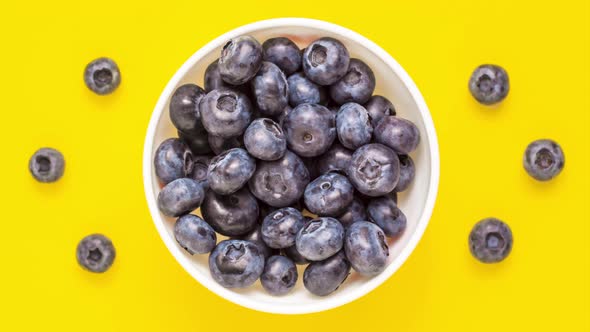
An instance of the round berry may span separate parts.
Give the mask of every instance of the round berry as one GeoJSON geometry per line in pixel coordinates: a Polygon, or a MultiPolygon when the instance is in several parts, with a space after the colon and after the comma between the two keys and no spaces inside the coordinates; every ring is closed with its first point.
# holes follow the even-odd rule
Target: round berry
{"type": "Polygon", "coordinates": [[[115,91],[121,82],[121,76],[120,71],[116,63],[112,59],[103,57],[94,60],[87,65],[84,72],[84,80],[88,88],[95,93],[99,95],[104,95],[109,94],[115,91]]]}
{"type": "Polygon", "coordinates": [[[559,144],[552,140],[546,139],[541,139],[533,142],[528,145],[524,153],[523,162],[524,167],[528,174],[537,180],[542,181],[547,181],[558,175],[562,170],[564,166],[565,160],[564,154],[559,144]]]}
{"type": "Polygon", "coordinates": [[[85,237],[78,244],[76,251],[77,260],[80,266],[91,272],[102,273],[108,270],[112,265],[116,256],[116,252],[111,240],[102,234],[93,234],[85,237]]]}
{"type": "Polygon", "coordinates": [[[350,61],[347,73],[342,78],[332,85],[330,87],[330,96],[334,102],[340,105],[350,102],[362,104],[368,101],[373,93],[376,84],[374,74],[370,67],[362,61],[358,59],[350,59],[350,61]]]}
{"type": "Polygon", "coordinates": [[[349,53],[345,46],[339,41],[333,38],[328,37],[324,37],[313,42],[304,50],[302,62],[304,71],[307,77],[314,82],[320,85],[330,85],[336,82],[345,76],[348,70],[350,60],[349,53]]]}
{"type": "Polygon", "coordinates": [[[486,218],[477,223],[473,228],[469,236],[469,247],[472,254],[475,258],[484,263],[496,263],[502,261],[510,254],[513,244],[513,238],[511,230],[507,224],[495,218],[486,218]]]}
{"type": "Polygon", "coordinates": [[[58,150],[51,148],[41,148],[32,155],[29,161],[29,170],[34,178],[39,182],[48,183],[54,182],[58,180],[63,176],[65,168],[65,160],[63,155],[58,150]]]}
{"type": "Polygon", "coordinates": [[[262,47],[256,39],[250,36],[241,36],[232,39],[226,43],[222,50],[218,63],[218,68],[222,79],[229,84],[236,85],[244,84],[256,75],[261,66],[263,57],[262,52],[262,47]]]}
{"type": "Polygon", "coordinates": [[[262,45],[263,51],[263,57],[265,61],[271,62],[278,66],[287,76],[299,70],[301,63],[301,52],[295,43],[289,39],[284,37],[278,37],[266,40],[262,45]]]}
{"type": "Polygon", "coordinates": [[[486,105],[489,105],[497,103],[503,100],[507,95],[509,91],[509,81],[507,73],[502,67],[496,65],[487,64],[477,67],[473,72],[469,81],[469,89],[473,97],[479,102],[486,105]]]}
{"type": "Polygon", "coordinates": [[[177,219],[174,226],[174,236],[179,245],[192,255],[197,254],[205,254],[210,252],[215,247],[217,238],[216,239],[216,234],[212,227],[199,217],[191,214],[187,214],[177,219]]]}

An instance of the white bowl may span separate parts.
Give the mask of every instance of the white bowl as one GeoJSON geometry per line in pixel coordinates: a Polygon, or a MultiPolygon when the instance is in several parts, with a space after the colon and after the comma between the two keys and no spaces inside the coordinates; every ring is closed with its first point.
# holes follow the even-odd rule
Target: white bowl
{"type": "Polygon", "coordinates": [[[153,112],[146,135],[143,159],[143,172],[145,192],[149,208],[156,227],[162,239],[171,253],[187,272],[211,291],[228,300],[243,306],[265,312],[288,314],[297,314],[317,312],[337,307],[357,299],[371,291],[388,279],[406,260],[421,238],[430,219],[437,193],[439,178],[439,153],[435,129],[428,109],[417,87],[401,66],[382,48],[359,34],[337,25],[317,20],[294,18],[284,18],[261,21],[237,28],[211,41],[190,57],[167,84],[153,112]],[[416,177],[411,187],[399,196],[399,204],[408,219],[407,229],[398,240],[390,242],[390,263],[384,272],[372,278],[364,278],[353,272],[339,289],[326,297],[314,296],[305,290],[302,283],[303,267],[299,267],[299,279],[295,288],[291,293],[281,297],[273,297],[264,292],[259,282],[247,289],[225,289],[210,277],[206,255],[191,256],[176,243],[173,234],[174,219],[163,216],[158,209],[156,199],[160,189],[153,167],[153,155],[159,144],[168,137],[176,137],[176,132],[168,117],[168,105],[170,97],[178,86],[190,82],[203,86],[203,74],[207,66],[219,56],[221,47],[231,38],[246,34],[251,35],[260,41],[279,36],[287,36],[303,47],[319,37],[327,36],[337,38],[345,44],[353,57],[360,58],[373,69],[377,82],[376,94],[384,95],[394,103],[399,116],[413,121],[421,132],[421,142],[417,150],[412,154],[416,167],[416,177]]]}

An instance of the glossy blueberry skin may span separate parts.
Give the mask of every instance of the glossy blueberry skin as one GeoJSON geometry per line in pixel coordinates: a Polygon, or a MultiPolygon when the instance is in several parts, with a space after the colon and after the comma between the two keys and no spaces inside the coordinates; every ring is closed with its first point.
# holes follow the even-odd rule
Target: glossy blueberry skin
{"type": "Polygon", "coordinates": [[[339,221],[334,218],[328,217],[321,217],[310,221],[297,233],[296,242],[296,246],[297,250],[302,256],[311,261],[321,261],[335,254],[342,249],[345,231],[339,221]]]}
{"type": "Polygon", "coordinates": [[[286,138],[282,129],[275,121],[265,118],[261,118],[253,121],[246,130],[244,134],[244,144],[249,153],[257,159],[271,161],[276,160],[284,156],[286,149],[286,138]]]}
{"type": "Polygon", "coordinates": [[[208,173],[208,169],[212,159],[212,156],[206,155],[201,155],[197,156],[193,156],[193,169],[189,176],[191,178],[195,180],[201,184],[205,190],[209,188],[208,179],[207,180],[208,173]]]}
{"type": "MultiPolygon", "coordinates": [[[[241,238],[243,240],[249,241],[254,243],[259,246],[260,251],[267,260],[269,257],[278,253],[278,251],[267,246],[267,244],[263,241],[262,236],[261,227],[255,227],[252,231],[241,238]]],[[[260,208],[259,206],[259,210],[261,210],[260,208]]]]}
{"type": "Polygon", "coordinates": [[[302,196],[306,186],[309,182],[309,173],[302,160],[293,153],[287,150],[284,156],[278,160],[274,161],[259,161],[252,177],[249,182],[249,187],[253,195],[270,206],[277,207],[286,207],[291,205],[298,201],[302,196]]]}
{"type": "Polygon", "coordinates": [[[350,273],[350,264],[346,258],[344,252],[340,250],[340,252],[322,261],[313,262],[306,267],[303,277],[303,282],[306,289],[313,294],[319,296],[326,296],[334,292],[346,279],[350,273]]]}
{"type": "Polygon", "coordinates": [[[374,74],[370,67],[360,60],[352,58],[350,61],[347,73],[342,78],[332,85],[330,87],[330,95],[332,100],[336,103],[340,105],[351,102],[362,104],[366,103],[370,98],[374,91],[376,83],[374,74]]]}
{"type": "Polygon", "coordinates": [[[265,260],[257,245],[248,241],[236,240],[224,240],[218,244],[209,256],[209,266],[211,275],[214,280],[224,287],[229,288],[245,288],[255,283],[262,273],[265,265],[265,260]]]}
{"type": "Polygon", "coordinates": [[[32,155],[29,161],[29,171],[36,180],[43,183],[50,183],[58,181],[63,176],[65,168],[65,159],[61,152],[52,148],[41,148],[32,155]]]}
{"type": "Polygon", "coordinates": [[[354,194],[354,189],[352,185],[346,177],[340,174],[331,172],[320,176],[308,184],[304,193],[304,198],[305,204],[308,210],[313,213],[320,216],[330,216],[335,217],[343,213],[353,200],[354,194]]]}
{"type": "Polygon", "coordinates": [[[181,178],[173,181],[166,185],[159,193],[157,201],[160,210],[165,216],[176,217],[188,213],[198,208],[203,201],[205,194],[203,187],[199,182],[189,178],[181,178]]]}
{"type": "Polygon", "coordinates": [[[227,83],[234,85],[240,85],[245,83],[254,77],[260,68],[263,60],[262,47],[256,39],[250,36],[239,36],[228,41],[222,50],[221,55],[218,61],[218,68],[222,79],[227,83]]]}
{"type": "Polygon", "coordinates": [[[187,145],[182,140],[175,138],[169,138],[161,143],[154,155],[154,166],[156,175],[162,184],[167,184],[174,180],[188,176],[192,172],[193,166],[193,156],[191,151],[187,145]]]}
{"type": "Polygon", "coordinates": [[[256,161],[243,149],[237,148],[225,151],[212,159],[208,169],[207,179],[209,184],[209,188],[219,194],[227,195],[235,192],[244,186],[252,176],[256,168],[256,161]]]}
{"type": "Polygon", "coordinates": [[[327,104],[328,98],[328,94],[326,88],[316,84],[310,80],[302,73],[296,73],[288,77],[288,94],[289,104],[293,107],[306,103],[315,104],[320,104],[324,105],[327,104]]]}
{"type": "Polygon", "coordinates": [[[469,80],[469,90],[473,97],[479,102],[486,105],[490,105],[501,102],[507,95],[509,91],[509,79],[506,71],[500,66],[488,64],[484,64],[476,68],[473,72],[469,80]]]}
{"type": "Polygon", "coordinates": [[[274,63],[263,61],[260,69],[251,82],[252,88],[254,95],[254,100],[257,107],[261,113],[268,116],[279,115],[288,104],[288,97],[287,80],[283,72],[274,63]]]}
{"type": "Polygon", "coordinates": [[[345,147],[354,150],[370,142],[372,137],[373,129],[367,111],[362,105],[353,102],[342,105],[336,116],[336,126],[338,138],[341,144],[345,147]]]}
{"type": "Polygon", "coordinates": [[[243,140],[243,136],[237,136],[226,138],[212,135],[208,134],[208,142],[214,154],[218,155],[228,150],[235,148],[243,148],[244,146],[243,140]]]}
{"type": "Polygon", "coordinates": [[[186,144],[187,144],[194,156],[195,155],[199,155],[208,154],[212,151],[209,145],[207,132],[203,129],[202,131],[192,132],[194,133],[188,134],[177,130],[178,138],[181,140],[186,144]]]}
{"type": "Polygon", "coordinates": [[[398,156],[390,149],[384,145],[380,144],[368,144],[356,150],[352,156],[350,164],[347,173],[349,180],[358,191],[367,196],[376,197],[384,195],[392,191],[395,187],[399,179],[400,167],[398,156]]]}
{"type": "Polygon", "coordinates": [[[216,89],[225,88],[235,88],[235,87],[223,81],[223,80],[219,71],[218,62],[219,59],[214,60],[206,69],[204,75],[204,89],[206,93],[208,93],[216,89]]]}
{"type": "Polygon", "coordinates": [[[286,136],[289,149],[303,157],[315,157],[325,152],[332,144],[336,137],[335,118],[334,114],[325,107],[317,104],[301,104],[293,109],[284,120],[283,127],[286,136]]]}
{"type": "Polygon", "coordinates": [[[243,93],[233,90],[222,88],[210,92],[201,100],[200,104],[201,120],[207,132],[211,135],[227,138],[241,135],[247,127],[251,121],[253,108],[248,98],[243,93]]]}
{"type": "Polygon", "coordinates": [[[294,42],[287,38],[283,37],[267,39],[262,45],[263,51],[263,57],[264,61],[268,61],[273,63],[279,67],[287,76],[299,70],[301,63],[301,51],[294,42]]]}
{"type": "Polygon", "coordinates": [[[396,116],[396,111],[394,105],[386,98],[382,96],[378,95],[373,95],[369,100],[364,106],[368,113],[373,127],[374,128],[376,127],[381,119],[386,116],[396,116]]]}
{"type": "Polygon", "coordinates": [[[407,222],[406,217],[402,211],[397,206],[391,197],[384,196],[382,197],[374,198],[368,203],[367,212],[369,220],[379,226],[388,237],[396,237],[402,234],[406,227],[407,222]]]}
{"type": "Polygon", "coordinates": [[[304,51],[302,59],[302,65],[306,76],[314,82],[320,85],[330,85],[336,82],[346,75],[349,66],[350,58],[349,53],[345,46],[339,41],[333,38],[325,37],[312,42],[304,51]]]}
{"type": "Polygon", "coordinates": [[[364,221],[369,219],[366,213],[366,209],[365,205],[361,199],[355,196],[350,205],[348,205],[344,213],[340,215],[337,219],[338,219],[345,229],[347,229],[354,223],[360,221],[364,221]]]}
{"type": "Polygon", "coordinates": [[[200,87],[194,84],[185,84],[177,88],[171,98],[169,108],[169,116],[172,123],[178,130],[189,134],[197,132],[202,132],[204,128],[201,121],[199,106],[200,101],[205,95],[205,91],[200,87]]]}
{"type": "Polygon", "coordinates": [[[387,116],[382,119],[374,130],[374,137],[376,142],[383,144],[393,149],[397,154],[408,154],[416,149],[420,141],[420,133],[417,127],[411,121],[393,116],[387,116]]]}
{"type": "Polygon", "coordinates": [[[304,225],[304,218],[301,213],[301,212],[291,207],[282,208],[271,213],[265,217],[261,227],[262,238],[267,245],[272,248],[286,248],[294,245],[297,234],[304,225]]]}
{"type": "Polygon", "coordinates": [[[542,181],[547,181],[558,175],[563,169],[565,162],[564,154],[559,144],[552,140],[548,139],[541,139],[532,142],[526,148],[523,159],[523,165],[528,174],[537,180],[542,181]]]}
{"type": "Polygon", "coordinates": [[[201,208],[202,215],[205,221],[211,225],[216,232],[226,236],[240,236],[248,233],[256,227],[259,211],[257,201],[246,188],[244,188],[230,195],[220,195],[210,191],[206,195],[201,208]]]}
{"type": "Polygon", "coordinates": [[[394,190],[396,192],[401,192],[406,190],[410,185],[412,183],[415,176],[415,165],[412,158],[407,155],[398,155],[400,162],[400,175],[399,180],[394,190]]]}
{"type": "Polygon", "coordinates": [[[510,227],[503,222],[495,218],[487,218],[478,222],[473,228],[469,236],[468,244],[472,255],[482,263],[496,263],[505,259],[511,252],[513,244],[513,236],[510,227]]]}
{"type": "Polygon", "coordinates": [[[310,261],[308,260],[300,254],[297,250],[296,245],[294,245],[287,248],[281,249],[283,250],[283,254],[291,259],[295,264],[300,265],[305,265],[309,263],[310,261]]]}
{"type": "Polygon", "coordinates": [[[269,294],[277,296],[285,295],[294,288],[295,285],[298,278],[298,273],[295,264],[287,257],[275,255],[271,257],[266,261],[263,273],[260,277],[261,283],[263,287],[269,294]]]}
{"type": "Polygon", "coordinates": [[[115,91],[121,83],[121,76],[120,71],[116,63],[112,59],[103,57],[94,60],[87,65],[84,72],[84,80],[86,85],[90,90],[99,95],[106,95],[115,91]]]}
{"type": "Polygon", "coordinates": [[[102,234],[93,234],[85,237],[77,244],[76,254],[77,260],[80,266],[88,271],[96,273],[102,273],[108,270],[112,265],[116,256],[116,252],[111,240],[102,234]]]}
{"type": "Polygon", "coordinates": [[[331,171],[345,173],[350,163],[352,156],[353,151],[345,148],[339,143],[335,142],[330,149],[320,156],[319,157],[316,164],[319,174],[325,174],[331,171]]]}
{"type": "Polygon", "coordinates": [[[212,227],[199,217],[192,214],[186,214],[177,219],[174,226],[174,232],[175,238],[179,245],[192,255],[209,253],[215,247],[217,239],[216,234],[212,227]]]}
{"type": "Polygon", "coordinates": [[[347,258],[355,271],[363,275],[370,276],[376,275],[382,272],[387,266],[387,262],[389,255],[389,248],[386,242],[384,232],[376,225],[367,221],[359,221],[350,226],[347,231],[344,242],[344,248],[347,258]]]}

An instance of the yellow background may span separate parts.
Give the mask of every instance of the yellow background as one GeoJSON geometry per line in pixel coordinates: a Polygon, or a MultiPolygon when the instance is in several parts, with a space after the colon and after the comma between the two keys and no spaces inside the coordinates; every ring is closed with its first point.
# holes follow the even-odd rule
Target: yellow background
{"type": "Polygon", "coordinates": [[[590,8],[589,1],[558,1],[544,5],[537,1],[398,1],[394,2],[262,1],[163,1],[157,4],[109,0],[103,1],[21,1],[4,3],[0,11],[1,108],[0,139],[2,150],[0,169],[3,178],[0,253],[0,331],[210,331],[232,327],[235,331],[343,331],[589,331],[590,327],[590,8]],[[329,312],[300,316],[269,315],[241,308],[214,295],[191,278],[170,255],[156,233],[144,199],[141,164],[144,135],[152,109],[169,78],[192,53],[218,35],[240,25],[264,18],[298,16],[324,19],[351,28],[378,43],[403,65],[419,87],[432,113],[438,133],[441,157],[440,191],[431,222],[420,244],[402,268],[380,288],[355,302],[329,312]],[[466,237],[475,221],[489,216],[499,217],[511,225],[515,239],[512,255],[500,265],[482,265],[469,256],[466,237]],[[566,152],[564,172],[552,182],[538,183],[527,176],[521,165],[522,154],[529,141],[545,137],[556,139],[566,152]],[[511,93],[500,106],[492,110],[478,105],[468,93],[467,81],[473,68],[482,63],[498,63],[507,69],[511,82],[511,93]],[[78,240],[92,231],[110,235],[117,249],[117,260],[109,272],[99,276],[79,269],[74,253],[78,240]],[[100,98],[86,90],[81,75],[87,62],[99,56],[114,57],[122,71],[123,82],[116,94],[100,98]],[[65,178],[54,185],[35,183],[27,169],[28,158],[40,146],[52,146],[64,152],[67,162],[65,178]]]}

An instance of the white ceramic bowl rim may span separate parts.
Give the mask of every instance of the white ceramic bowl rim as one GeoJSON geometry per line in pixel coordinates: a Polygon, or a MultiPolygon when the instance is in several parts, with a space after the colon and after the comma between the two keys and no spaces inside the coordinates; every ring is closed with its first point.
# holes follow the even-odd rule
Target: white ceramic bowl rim
{"type": "Polygon", "coordinates": [[[216,38],[204,46],[191,56],[174,75],[165,88],[158,101],[150,119],[144,146],[143,161],[143,170],[144,188],[150,212],[155,225],[161,237],[168,249],[188,273],[209,289],[220,296],[242,306],[261,311],[273,313],[292,314],[299,314],[323,311],[340,306],[359,298],[373,290],[386,280],[403,264],[414,249],[421,238],[428,224],[433,210],[438,188],[440,171],[439,166],[439,151],[435,128],[427,106],[419,90],[406,72],[388,53],[375,43],[353,31],[334,24],[318,20],[302,18],[279,18],[260,21],[242,26],[228,32],[216,38]],[[159,213],[154,193],[152,189],[152,153],[157,124],[166,105],[168,98],[187,72],[203,57],[222,45],[229,39],[258,30],[271,28],[276,26],[304,26],[321,30],[326,30],[346,36],[355,42],[364,45],[392,69],[404,83],[415,102],[423,119],[425,128],[427,133],[426,137],[430,146],[431,174],[424,208],[418,220],[417,227],[407,244],[400,253],[382,273],[368,280],[352,292],[337,298],[326,297],[324,301],[304,306],[293,306],[287,311],[282,307],[249,299],[248,297],[240,296],[217,284],[204,282],[194,268],[192,262],[182,253],[172,237],[168,234],[162,223],[158,223],[159,213]]]}

